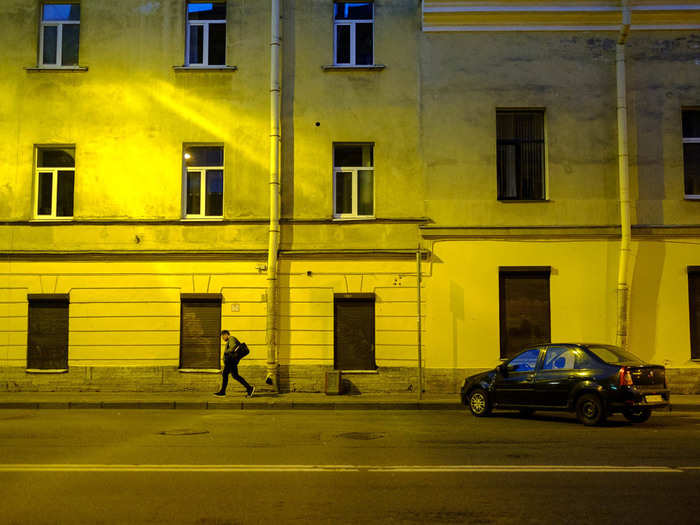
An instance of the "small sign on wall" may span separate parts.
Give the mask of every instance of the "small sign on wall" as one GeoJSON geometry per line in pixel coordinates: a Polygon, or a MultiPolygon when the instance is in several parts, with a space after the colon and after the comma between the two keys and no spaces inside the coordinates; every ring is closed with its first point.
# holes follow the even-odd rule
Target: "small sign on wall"
{"type": "Polygon", "coordinates": [[[234,312],[239,312],[240,310],[240,304],[238,303],[233,303],[231,306],[231,311],[234,312]]]}

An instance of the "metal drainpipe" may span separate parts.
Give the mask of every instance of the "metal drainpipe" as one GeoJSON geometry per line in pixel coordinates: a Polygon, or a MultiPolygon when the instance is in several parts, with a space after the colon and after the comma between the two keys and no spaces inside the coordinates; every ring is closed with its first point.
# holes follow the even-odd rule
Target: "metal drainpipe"
{"type": "Polygon", "coordinates": [[[631,221],[628,142],[625,44],[630,30],[631,19],[629,5],[627,0],[622,1],[622,23],[616,48],[617,103],[618,149],[619,179],[619,193],[621,225],[621,236],[617,288],[617,311],[616,344],[626,349],[628,342],[628,322],[629,286],[627,278],[631,248],[631,221]]]}
{"type": "Polygon", "coordinates": [[[278,254],[280,242],[280,170],[281,120],[280,27],[280,0],[271,0],[270,86],[270,167],[269,179],[270,195],[270,214],[267,277],[267,286],[266,303],[267,308],[266,331],[267,357],[267,374],[266,383],[272,385],[275,392],[279,392],[279,365],[277,361],[277,336],[278,254]]]}

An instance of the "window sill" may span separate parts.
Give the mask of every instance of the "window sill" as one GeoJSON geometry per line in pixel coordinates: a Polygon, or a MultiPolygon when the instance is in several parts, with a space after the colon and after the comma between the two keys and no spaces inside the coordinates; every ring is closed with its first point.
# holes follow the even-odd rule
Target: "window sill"
{"type": "Polygon", "coordinates": [[[181,222],[222,222],[224,219],[224,217],[183,217],[185,218],[181,218],[181,222]]]}
{"type": "Polygon", "coordinates": [[[700,195],[685,195],[683,200],[700,201],[700,195]]]}
{"type": "Polygon", "coordinates": [[[333,222],[368,222],[377,220],[375,216],[357,216],[349,217],[335,216],[333,218],[333,222]]]}
{"type": "Polygon", "coordinates": [[[31,219],[31,222],[44,223],[64,223],[71,222],[75,219],[72,217],[35,217],[31,219]]]}
{"type": "Polygon", "coordinates": [[[339,71],[379,71],[384,70],[387,66],[380,64],[375,64],[373,65],[325,65],[321,66],[324,72],[339,71]]]}
{"type": "Polygon", "coordinates": [[[376,375],[380,373],[378,369],[374,370],[339,370],[343,376],[344,375],[353,375],[372,374],[376,375]]]}
{"type": "Polygon", "coordinates": [[[233,72],[237,70],[237,66],[186,66],[173,66],[173,70],[177,72],[209,72],[216,71],[229,72],[233,72]]]}
{"type": "Polygon", "coordinates": [[[37,66],[35,67],[24,67],[25,71],[30,72],[69,72],[67,73],[76,72],[88,72],[88,66],[77,66],[63,67],[37,66]]]}
{"type": "Polygon", "coordinates": [[[181,373],[190,373],[211,374],[219,374],[221,373],[221,369],[185,369],[181,368],[177,370],[181,373]]]}
{"type": "Polygon", "coordinates": [[[69,369],[26,369],[25,371],[26,373],[35,374],[58,374],[67,373],[69,369]]]}
{"type": "Polygon", "coordinates": [[[498,199],[498,202],[506,204],[515,203],[546,203],[553,202],[549,199],[521,199],[523,200],[517,199],[498,199]]]}

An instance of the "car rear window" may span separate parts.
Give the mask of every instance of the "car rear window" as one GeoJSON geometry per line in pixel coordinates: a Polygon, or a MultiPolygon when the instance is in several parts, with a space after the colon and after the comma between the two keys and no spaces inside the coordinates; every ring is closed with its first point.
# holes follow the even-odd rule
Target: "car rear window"
{"type": "Polygon", "coordinates": [[[590,345],[586,347],[604,362],[612,364],[623,363],[643,363],[643,361],[632,353],[625,351],[618,347],[607,345],[590,345]]]}

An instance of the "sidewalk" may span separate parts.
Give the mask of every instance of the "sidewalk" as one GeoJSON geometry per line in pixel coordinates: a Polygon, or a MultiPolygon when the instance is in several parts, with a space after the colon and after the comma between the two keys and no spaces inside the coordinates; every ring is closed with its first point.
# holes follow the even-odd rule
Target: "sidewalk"
{"type": "MultiPolygon", "coordinates": [[[[242,393],[234,392],[222,398],[204,392],[170,392],[158,393],[122,392],[1,392],[0,397],[0,409],[195,409],[199,410],[216,409],[246,409],[251,410],[272,409],[277,410],[304,409],[397,410],[466,410],[460,403],[458,394],[446,395],[425,394],[420,401],[416,394],[370,394],[331,396],[320,393],[299,393],[275,394],[262,392],[248,399],[242,393]]],[[[672,395],[672,412],[700,411],[700,395],[672,395]]]]}

